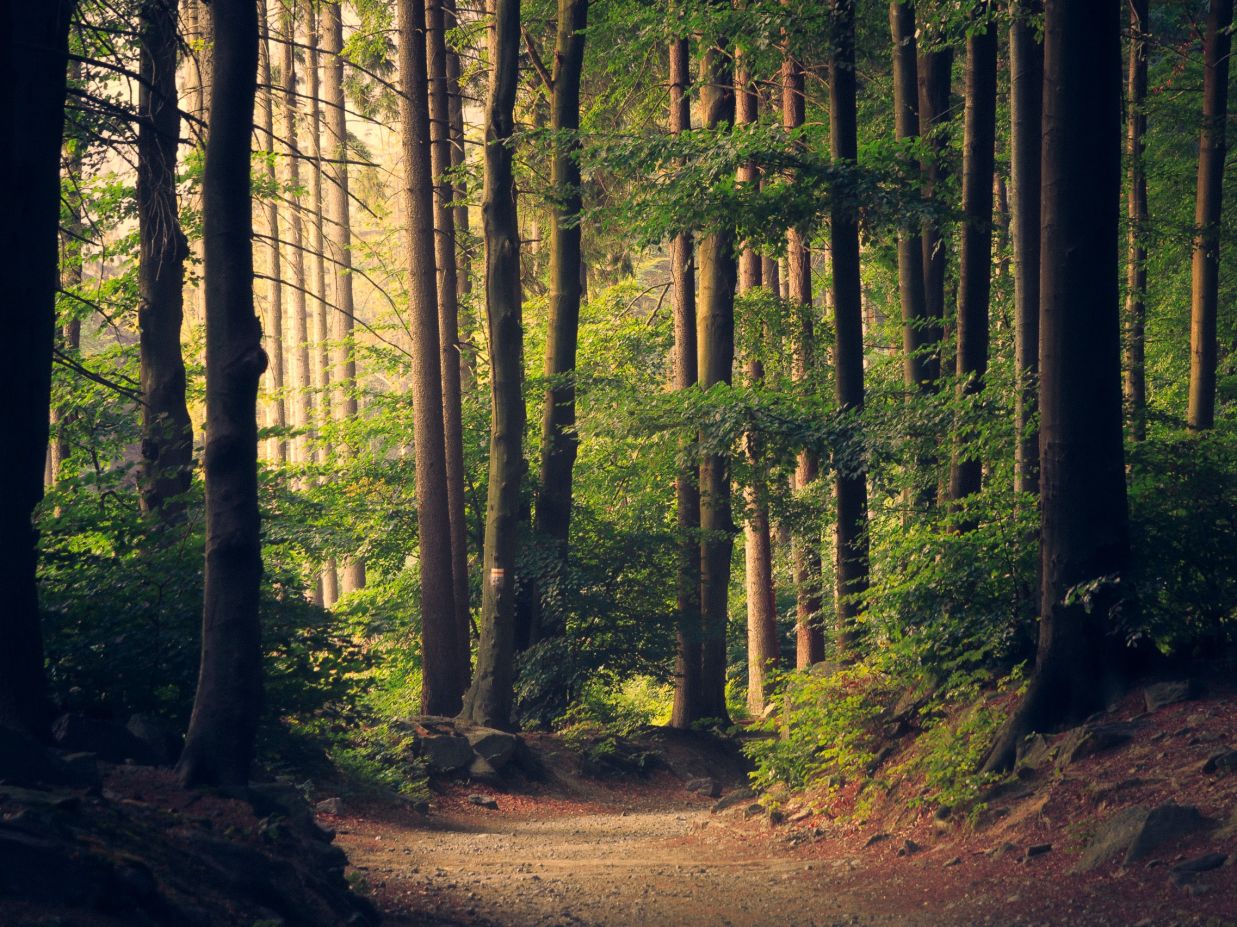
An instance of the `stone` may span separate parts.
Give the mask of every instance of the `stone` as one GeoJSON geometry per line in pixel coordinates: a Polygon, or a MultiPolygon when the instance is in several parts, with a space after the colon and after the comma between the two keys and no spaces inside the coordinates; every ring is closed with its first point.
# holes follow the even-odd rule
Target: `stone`
{"type": "Polygon", "coordinates": [[[765,809],[760,803],[753,803],[744,808],[744,816],[748,818],[758,816],[763,814],[765,809]]]}
{"type": "Polygon", "coordinates": [[[97,767],[87,768],[85,763],[71,762],[49,750],[32,738],[12,729],[0,727],[0,782],[21,786],[60,785],[97,789],[99,782],[97,767]]]}
{"type": "Polygon", "coordinates": [[[1148,713],[1166,706],[1194,699],[1198,695],[1197,687],[1192,681],[1184,680],[1182,681],[1166,681],[1149,686],[1144,689],[1144,699],[1148,713]]]}
{"type": "Polygon", "coordinates": [[[961,865],[963,860],[958,856],[954,856],[948,860],[943,864],[943,868],[949,868],[961,865]]]}
{"type": "Polygon", "coordinates": [[[714,813],[720,812],[741,804],[745,802],[750,802],[756,798],[756,793],[751,788],[741,788],[732,791],[722,796],[714,805],[712,809],[714,813]]]}
{"type": "Polygon", "coordinates": [[[1115,858],[1121,857],[1125,865],[1136,863],[1149,857],[1162,847],[1186,836],[1208,829],[1211,823],[1194,807],[1165,804],[1152,809],[1140,806],[1123,809],[1101,825],[1075,868],[1076,872],[1090,871],[1115,858]]]}
{"type": "Polygon", "coordinates": [[[1029,860],[1048,853],[1052,850],[1052,843],[1043,843],[1029,846],[1026,851],[1024,858],[1029,860]]]}
{"type": "Polygon", "coordinates": [[[864,843],[864,848],[870,847],[878,843],[890,839],[890,835],[886,833],[877,833],[870,836],[864,843]]]}
{"type": "Polygon", "coordinates": [[[1055,756],[1055,752],[1044,735],[1039,733],[1033,733],[1017,744],[1017,769],[1025,769],[1033,771],[1037,771],[1050,764],[1055,756]]]}
{"type": "Polygon", "coordinates": [[[985,851],[985,855],[994,859],[999,859],[1017,850],[1017,846],[1010,842],[1004,842],[985,851]]]}
{"type": "Polygon", "coordinates": [[[904,841],[902,846],[897,851],[897,856],[908,856],[919,852],[922,848],[920,844],[909,838],[904,841]]]}
{"type": "Polygon", "coordinates": [[[425,759],[428,771],[432,774],[443,774],[455,772],[468,767],[474,758],[473,750],[466,737],[453,734],[429,734],[418,738],[417,747],[419,754],[425,759]]]}
{"type": "Polygon", "coordinates": [[[337,816],[343,813],[342,800],[337,797],[332,797],[317,802],[315,806],[315,813],[321,815],[326,815],[337,816]]]}
{"type": "Polygon", "coordinates": [[[502,770],[514,757],[519,739],[517,735],[494,729],[481,727],[467,731],[464,736],[475,754],[486,761],[495,770],[502,770]]]}
{"type": "Polygon", "coordinates": [[[124,726],[115,722],[91,718],[83,715],[70,713],[58,717],[52,728],[52,736],[59,748],[72,752],[92,752],[105,762],[120,764],[131,761],[139,765],[158,765],[158,759],[151,747],[135,736],[124,726]]]}
{"type": "Polygon", "coordinates": [[[126,730],[150,749],[159,765],[172,765],[177,761],[183,747],[183,737],[174,727],[155,715],[138,713],[130,716],[125,726],[126,730]]]}
{"type": "Polygon", "coordinates": [[[1213,755],[1202,765],[1202,772],[1209,774],[1225,774],[1237,771],[1237,750],[1226,750],[1213,755]]]}
{"type": "Polygon", "coordinates": [[[700,794],[715,799],[721,797],[721,788],[719,783],[715,779],[708,777],[702,777],[685,780],[683,788],[687,791],[700,794]]]}
{"type": "Polygon", "coordinates": [[[1068,765],[1094,755],[1113,750],[1131,741],[1138,728],[1136,724],[1121,722],[1103,724],[1086,724],[1067,733],[1062,740],[1058,753],[1062,765],[1068,765]]]}
{"type": "Polygon", "coordinates": [[[500,779],[499,773],[490,762],[481,756],[476,756],[468,767],[467,774],[469,779],[474,781],[491,784],[497,783],[500,779]]]}
{"type": "Polygon", "coordinates": [[[1228,854],[1212,852],[1178,863],[1171,868],[1171,876],[1176,885],[1183,885],[1193,881],[1199,874],[1211,871],[1221,867],[1228,861],[1228,854]]]}
{"type": "Polygon", "coordinates": [[[479,794],[473,794],[468,796],[468,801],[477,806],[490,810],[498,810],[498,802],[492,797],[479,794]]]}

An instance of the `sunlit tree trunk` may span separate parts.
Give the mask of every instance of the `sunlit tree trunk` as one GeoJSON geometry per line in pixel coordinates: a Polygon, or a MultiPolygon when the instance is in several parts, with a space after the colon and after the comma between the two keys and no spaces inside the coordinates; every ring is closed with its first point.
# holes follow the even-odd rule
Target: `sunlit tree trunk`
{"type": "Polygon", "coordinates": [[[1204,39],[1204,75],[1202,128],[1200,133],[1192,269],[1191,354],[1189,392],[1188,425],[1191,430],[1206,430],[1214,427],[1217,363],[1217,318],[1221,236],[1220,229],[1226,138],[1229,57],[1232,41],[1233,0],[1211,0],[1204,39]]]}
{"type": "Polygon", "coordinates": [[[257,390],[266,361],[261,345],[261,326],[254,312],[250,156],[259,47],[257,9],[252,0],[213,0],[213,55],[210,132],[207,144],[203,192],[206,305],[206,547],[201,664],[191,719],[177,774],[187,785],[242,785],[247,781],[253,757],[262,688],[259,595],[262,570],[257,483],[257,390]]]}
{"type": "MultiPolygon", "coordinates": [[[[934,154],[923,166],[924,195],[939,195],[948,177],[945,155],[948,147],[948,127],[952,117],[951,100],[951,82],[954,53],[952,48],[942,47],[920,52],[917,63],[919,96],[919,134],[927,140],[934,154]]],[[[925,221],[922,229],[923,269],[925,307],[928,324],[924,375],[933,389],[941,371],[940,343],[945,313],[945,288],[948,265],[948,244],[939,219],[925,221]]]]}
{"type": "Polygon", "coordinates": [[[285,380],[286,405],[291,410],[290,423],[298,433],[291,443],[291,460],[302,465],[308,461],[308,434],[312,414],[310,393],[311,383],[307,296],[308,287],[305,266],[305,240],[301,191],[301,155],[298,121],[300,107],[297,86],[295,4],[288,0],[289,4],[285,13],[285,39],[281,74],[284,88],[284,137],[287,154],[287,176],[291,210],[288,248],[291,268],[289,346],[288,356],[291,360],[291,376],[285,380]]]}
{"type": "Polygon", "coordinates": [[[1127,248],[1125,322],[1125,353],[1124,398],[1131,436],[1136,440],[1144,440],[1146,432],[1145,323],[1146,319],[1148,191],[1145,163],[1145,137],[1147,126],[1146,104],[1148,77],[1149,0],[1129,0],[1129,53],[1127,76],[1127,160],[1129,176],[1127,195],[1127,248]]]}
{"type": "MultiPolygon", "coordinates": [[[[279,199],[274,190],[278,182],[275,163],[274,112],[275,88],[272,82],[271,54],[272,50],[271,27],[266,0],[259,0],[259,18],[262,34],[259,52],[259,75],[258,104],[261,114],[261,134],[259,138],[264,150],[272,156],[265,166],[266,180],[273,190],[265,205],[267,230],[271,240],[267,249],[269,265],[268,298],[263,321],[264,344],[269,360],[267,385],[260,395],[264,402],[266,425],[282,432],[287,425],[283,339],[283,288],[280,235],[279,199]]],[[[264,457],[281,464],[287,461],[287,442],[282,435],[265,440],[264,457]]]]}
{"type": "Polygon", "coordinates": [[[479,724],[502,728],[510,725],[513,696],[513,635],[521,482],[525,469],[522,444],[524,425],[522,299],[518,218],[515,198],[512,150],[507,143],[513,132],[520,43],[520,0],[493,0],[494,20],[491,36],[491,69],[485,121],[485,186],[483,212],[486,247],[486,292],[491,360],[492,414],[483,573],[482,617],[475,674],[465,698],[462,716],[479,724]]]}

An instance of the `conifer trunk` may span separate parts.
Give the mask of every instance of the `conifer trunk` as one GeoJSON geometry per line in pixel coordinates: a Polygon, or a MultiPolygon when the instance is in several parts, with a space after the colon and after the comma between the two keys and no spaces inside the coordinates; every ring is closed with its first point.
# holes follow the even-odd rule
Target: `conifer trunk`
{"type": "MultiPolygon", "coordinates": [[[[269,299],[263,319],[264,346],[269,362],[267,384],[261,393],[267,426],[278,430],[281,434],[264,441],[263,453],[266,458],[280,464],[287,462],[287,443],[282,433],[287,424],[283,338],[284,317],[279,208],[278,194],[272,192],[265,205],[268,234],[271,238],[267,250],[269,265],[269,299]]],[[[274,155],[276,150],[274,128],[275,89],[273,85],[271,59],[272,48],[270,20],[266,0],[258,0],[259,20],[262,33],[259,51],[259,78],[258,101],[261,111],[261,144],[271,156],[265,166],[266,180],[274,191],[278,182],[274,155]]]]}
{"type": "Polygon", "coordinates": [[[291,411],[290,422],[297,432],[290,445],[290,460],[302,465],[308,461],[308,434],[312,415],[310,391],[311,379],[308,329],[307,284],[305,264],[305,244],[300,163],[302,158],[298,128],[299,103],[297,85],[295,7],[290,0],[285,15],[285,38],[281,76],[284,84],[284,135],[287,154],[287,182],[290,188],[291,208],[289,253],[292,277],[288,355],[292,361],[290,378],[285,380],[286,404],[291,411]]]}
{"type": "Polygon", "coordinates": [[[1146,434],[1146,400],[1145,333],[1147,286],[1147,258],[1146,237],[1148,218],[1148,193],[1145,163],[1145,137],[1147,126],[1146,104],[1148,77],[1149,0],[1129,0],[1129,55],[1127,77],[1127,153],[1129,177],[1127,196],[1127,248],[1125,322],[1126,343],[1124,397],[1131,438],[1142,441],[1146,434]]]}

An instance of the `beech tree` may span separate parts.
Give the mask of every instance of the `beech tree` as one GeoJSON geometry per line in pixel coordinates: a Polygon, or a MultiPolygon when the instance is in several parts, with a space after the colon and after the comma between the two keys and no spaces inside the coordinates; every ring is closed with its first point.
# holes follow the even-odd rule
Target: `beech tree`
{"type": "Polygon", "coordinates": [[[1146,373],[1145,336],[1147,289],[1147,257],[1148,189],[1145,159],[1147,121],[1146,106],[1148,75],[1149,0],[1131,0],[1129,7],[1129,32],[1127,82],[1126,146],[1128,179],[1127,194],[1127,226],[1124,395],[1131,436],[1136,440],[1144,440],[1146,432],[1146,373]]]}

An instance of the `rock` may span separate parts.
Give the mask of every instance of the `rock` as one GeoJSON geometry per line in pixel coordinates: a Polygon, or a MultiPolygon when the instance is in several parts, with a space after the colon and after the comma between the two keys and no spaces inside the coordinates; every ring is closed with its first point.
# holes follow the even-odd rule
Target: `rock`
{"type": "Polygon", "coordinates": [[[867,766],[866,771],[869,776],[873,775],[895,751],[893,746],[887,744],[880,749],[867,766]]]}
{"type": "Polygon", "coordinates": [[[1024,859],[1029,860],[1048,853],[1052,850],[1052,843],[1043,843],[1029,846],[1026,851],[1024,859]]]}
{"type": "Polygon", "coordinates": [[[501,770],[511,761],[515,754],[519,738],[515,734],[483,727],[467,731],[465,735],[467,741],[476,755],[484,760],[495,770],[501,770]]]}
{"type": "Polygon", "coordinates": [[[1016,745],[1017,757],[1016,768],[1037,771],[1049,765],[1055,756],[1056,751],[1050,746],[1046,737],[1039,733],[1033,733],[1016,745]]]}
{"type": "Polygon", "coordinates": [[[443,774],[455,772],[469,766],[474,757],[473,750],[466,737],[454,734],[435,734],[420,735],[417,740],[417,750],[426,762],[428,771],[432,774],[443,774]]]}
{"type": "Polygon", "coordinates": [[[870,847],[880,842],[890,839],[890,835],[887,833],[877,833],[870,836],[864,844],[864,848],[870,847]]]}
{"type": "Polygon", "coordinates": [[[490,784],[495,784],[499,782],[501,777],[493,765],[483,757],[476,755],[468,768],[467,773],[469,780],[490,784]]]}
{"type": "Polygon", "coordinates": [[[1075,868],[1077,872],[1090,871],[1119,855],[1126,866],[1145,859],[1165,845],[1183,837],[1208,829],[1210,824],[1195,807],[1166,804],[1152,809],[1139,806],[1123,809],[1101,825],[1075,868]]]}
{"type": "Polygon", "coordinates": [[[732,791],[722,796],[714,805],[712,809],[714,813],[720,812],[743,803],[752,801],[756,796],[755,792],[749,788],[741,788],[732,791]]]}
{"type": "Polygon", "coordinates": [[[962,861],[961,857],[955,856],[948,860],[943,864],[943,868],[948,868],[957,866],[961,865],[962,861]]]}
{"type": "Polygon", "coordinates": [[[115,722],[101,720],[70,713],[58,717],[52,728],[52,736],[58,746],[67,751],[93,753],[106,762],[121,764],[131,760],[140,765],[158,765],[158,760],[154,751],[125,727],[115,722]]]}
{"type": "Polygon", "coordinates": [[[254,783],[237,794],[238,799],[248,802],[258,817],[279,819],[289,830],[314,842],[329,843],[333,835],[318,825],[314,817],[314,811],[300,789],[292,783],[278,781],[267,783],[254,783]]]}
{"type": "Polygon", "coordinates": [[[96,789],[100,786],[97,768],[93,764],[93,759],[88,763],[78,760],[70,761],[47,749],[32,738],[12,729],[0,727],[0,782],[22,786],[57,785],[96,789]]]}
{"type": "Polygon", "coordinates": [[[897,852],[897,856],[909,856],[918,852],[923,848],[914,840],[907,838],[897,852]]]}
{"type": "Polygon", "coordinates": [[[473,804],[489,810],[498,810],[498,803],[494,798],[478,794],[473,794],[468,796],[468,801],[473,804]]]}
{"type": "Polygon", "coordinates": [[[697,793],[712,798],[719,798],[721,794],[721,788],[719,783],[715,779],[707,777],[702,777],[685,780],[683,788],[687,791],[697,793]]]}
{"type": "Polygon", "coordinates": [[[101,784],[101,778],[95,754],[87,752],[66,753],[60,757],[66,785],[97,791],[101,784]]]}
{"type": "Polygon", "coordinates": [[[1086,724],[1067,733],[1059,746],[1059,755],[1062,765],[1068,765],[1088,757],[1112,750],[1124,745],[1132,739],[1139,726],[1131,723],[1115,722],[1104,724],[1086,724]]]}
{"type": "Polygon", "coordinates": [[[1211,756],[1202,766],[1202,772],[1209,774],[1225,774],[1237,771],[1237,750],[1227,750],[1211,756]]]}
{"type": "Polygon", "coordinates": [[[1193,881],[1199,874],[1217,869],[1224,865],[1228,858],[1228,854],[1213,852],[1184,861],[1173,866],[1171,870],[1171,877],[1175,884],[1184,885],[1193,881]]]}
{"type": "Polygon", "coordinates": [[[342,814],[342,800],[337,797],[331,797],[317,802],[315,806],[315,813],[321,815],[326,815],[337,816],[342,814]]]}
{"type": "Polygon", "coordinates": [[[1191,681],[1170,681],[1158,683],[1144,688],[1144,698],[1147,711],[1152,712],[1166,706],[1194,699],[1198,694],[1197,686],[1191,681]]]}
{"type": "Polygon", "coordinates": [[[131,715],[125,726],[127,731],[149,748],[159,765],[173,765],[178,759],[183,746],[183,738],[178,730],[157,716],[139,713],[131,715]]]}
{"type": "Polygon", "coordinates": [[[995,859],[999,859],[1007,855],[1016,851],[1017,847],[1012,842],[1004,842],[984,852],[989,857],[995,859]]]}

